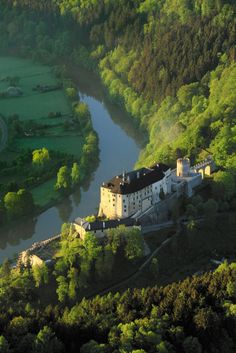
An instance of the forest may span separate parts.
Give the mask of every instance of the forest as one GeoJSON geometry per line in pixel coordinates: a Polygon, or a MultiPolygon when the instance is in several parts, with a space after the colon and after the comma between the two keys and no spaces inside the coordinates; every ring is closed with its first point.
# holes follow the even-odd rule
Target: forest
{"type": "MultiPolygon", "coordinates": [[[[235,0],[229,0],[73,0],[13,0],[3,0],[0,16],[0,52],[21,55],[47,64],[66,63],[82,65],[98,74],[106,87],[108,96],[114,103],[124,107],[140,128],[149,133],[149,141],[136,165],[141,166],[157,161],[165,162],[173,166],[177,157],[188,155],[194,164],[211,153],[219,169],[214,175],[212,185],[215,200],[205,201],[215,215],[219,209],[235,217],[236,169],[236,128],[235,124],[236,96],[236,37],[235,0]]],[[[0,290],[0,352],[77,352],[79,348],[82,353],[105,352],[110,353],[143,353],[147,352],[174,353],[233,353],[236,349],[236,328],[235,324],[236,306],[236,264],[225,262],[215,270],[164,286],[135,289],[79,301],[77,297],[77,278],[80,274],[82,286],[88,272],[85,267],[89,264],[90,273],[101,265],[96,258],[101,249],[91,236],[86,246],[76,240],[69,243],[64,239],[60,248],[66,255],[66,259],[57,261],[54,284],[59,300],[56,304],[45,305],[39,300],[48,283],[48,270],[44,267],[39,271],[29,268],[11,269],[7,260],[1,268],[0,290]],[[72,247],[80,247],[81,257],[74,256],[72,247]]],[[[193,216],[203,211],[202,202],[186,206],[191,227],[193,216]]],[[[111,243],[105,249],[107,257],[112,254],[111,243]]],[[[208,232],[214,234],[215,223],[208,232]]],[[[107,265],[105,255],[103,266],[107,265]]]]}
{"type": "MultiPolygon", "coordinates": [[[[188,278],[181,282],[171,284],[165,287],[157,287],[129,290],[123,293],[109,294],[102,297],[97,296],[90,300],[83,299],[80,303],[70,306],[55,305],[40,306],[38,296],[39,290],[35,285],[35,281],[38,277],[36,271],[30,269],[10,270],[9,265],[6,261],[1,268],[0,319],[1,334],[0,339],[0,350],[4,353],[29,353],[33,352],[42,353],[78,352],[87,353],[104,352],[161,353],[220,352],[234,352],[236,347],[235,335],[236,331],[235,318],[236,302],[236,263],[223,263],[215,271],[188,278]]],[[[47,281],[47,273],[43,273],[43,281],[47,281]]]]}

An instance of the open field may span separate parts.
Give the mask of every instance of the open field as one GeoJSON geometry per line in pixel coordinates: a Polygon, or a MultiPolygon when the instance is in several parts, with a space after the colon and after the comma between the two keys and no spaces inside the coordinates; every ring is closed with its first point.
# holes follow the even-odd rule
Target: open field
{"type": "Polygon", "coordinates": [[[58,136],[50,137],[50,139],[47,135],[47,137],[37,137],[21,138],[16,140],[16,144],[17,148],[34,149],[45,147],[50,150],[54,150],[70,154],[72,154],[79,158],[81,153],[82,142],[80,138],[76,136],[58,136]]]}
{"type": "Polygon", "coordinates": [[[56,178],[53,178],[42,184],[37,187],[36,187],[31,190],[34,200],[34,202],[38,205],[42,207],[53,199],[57,199],[58,195],[59,194],[55,191],[54,186],[56,182],[56,178]]]}
{"type": "MultiPolygon", "coordinates": [[[[71,144],[70,136],[76,135],[64,130],[63,124],[68,120],[68,115],[71,115],[71,107],[62,89],[57,90],[45,93],[41,93],[31,90],[37,85],[56,85],[58,82],[52,73],[50,67],[35,63],[30,60],[8,57],[0,57],[0,81],[6,77],[19,77],[19,81],[18,85],[21,89],[23,93],[21,97],[0,98],[0,113],[7,117],[14,114],[18,115],[21,121],[33,120],[40,124],[52,126],[43,131],[44,136],[41,141],[38,136],[17,140],[17,147],[30,148],[48,147],[57,150],[59,146],[61,152],[69,152],[71,154],[75,153],[76,156],[80,155],[80,151],[82,143],[81,137],[75,136],[71,144]],[[48,118],[49,112],[60,112],[63,117],[52,119],[48,118]],[[63,140],[54,140],[50,141],[51,136],[56,136],[63,135],[63,140]]],[[[0,82],[0,91],[6,90],[9,86],[9,82],[0,82]]]]}
{"type": "MultiPolygon", "coordinates": [[[[9,122],[8,117],[17,114],[24,132],[11,139],[11,144],[0,155],[0,161],[5,161],[10,162],[19,156],[22,150],[45,148],[70,155],[74,155],[76,159],[80,158],[84,141],[79,131],[72,129],[65,129],[65,123],[68,122],[69,126],[73,125],[71,120],[72,112],[71,105],[66,96],[57,79],[52,72],[51,68],[34,62],[30,60],[12,57],[0,57],[0,93],[4,92],[10,87],[15,85],[21,90],[22,95],[15,97],[0,97],[0,112],[9,122]],[[55,90],[43,93],[38,90],[33,90],[37,85],[48,86],[57,86],[55,90]],[[30,134],[26,134],[25,125],[31,120],[36,123],[36,129],[30,134]],[[48,114],[60,112],[61,116],[50,118],[48,114]]],[[[31,190],[36,203],[42,207],[52,200],[58,198],[58,193],[54,190],[55,178],[47,181],[31,190]]],[[[15,182],[19,184],[22,182],[22,175],[0,175],[0,183],[15,182]]],[[[11,130],[8,125],[8,141],[11,137],[11,130]]],[[[0,141],[2,141],[3,132],[0,125],[0,141]]]]}

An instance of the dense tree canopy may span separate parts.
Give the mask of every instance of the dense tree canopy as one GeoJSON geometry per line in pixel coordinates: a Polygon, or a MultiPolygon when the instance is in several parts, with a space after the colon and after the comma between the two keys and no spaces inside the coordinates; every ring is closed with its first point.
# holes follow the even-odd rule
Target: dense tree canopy
{"type": "MultiPolygon", "coordinates": [[[[235,2],[231,0],[157,0],[79,0],[11,1],[2,1],[3,8],[0,14],[0,50],[29,56],[46,63],[55,63],[58,59],[82,64],[98,72],[107,88],[111,99],[125,108],[150,135],[150,141],[141,156],[139,165],[151,164],[155,159],[172,164],[179,155],[188,155],[194,163],[211,153],[221,170],[214,175],[213,192],[214,198],[204,202],[199,198],[186,207],[188,220],[187,232],[190,236],[197,226],[192,217],[204,214],[204,222],[208,235],[216,230],[216,216],[220,205],[234,205],[236,165],[235,92],[236,73],[235,58],[235,2]]],[[[236,266],[223,263],[217,270],[163,287],[130,290],[82,301],[76,304],[79,292],[86,289],[96,276],[99,280],[111,278],[113,265],[117,258],[134,261],[143,255],[144,246],[138,230],[127,232],[121,229],[108,232],[106,242],[102,246],[92,232],[87,234],[83,243],[76,235],[72,226],[63,226],[61,242],[53,272],[49,274],[46,268],[10,269],[6,262],[1,270],[0,313],[0,349],[4,352],[63,352],[63,344],[66,352],[98,352],[113,353],[118,352],[145,353],[159,352],[180,353],[200,352],[218,353],[225,352],[234,353],[236,349],[235,300],[236,266]],[[55,301],[59,306],[50,305],[44,309],[39,301],[37,287],[41,290],[47,289],[48,274],[53,277],[53,284],[57,297],[55,301]]],[[[57,188],[68,189],[80,176],[81,169],[88,171],[95,159],[97,136],[90,131],[86,134],[80,168],[64,166],[58,172],[57,188]]],[[[30,196],[22,190],[10,192],[3,200],[10,217],[20,214],[24,204],[30,205],[30,196]]],[[[74,104],[75,123],[85,132],[91,127],[89,112],[83,103],[74,104]]],[[[154,258],[150,265],[150,271],[155,279],[158,275],[158,258],[154,258]]],[[[67,92],[72,101],[77,93],[72,89],[67,92]]]]}

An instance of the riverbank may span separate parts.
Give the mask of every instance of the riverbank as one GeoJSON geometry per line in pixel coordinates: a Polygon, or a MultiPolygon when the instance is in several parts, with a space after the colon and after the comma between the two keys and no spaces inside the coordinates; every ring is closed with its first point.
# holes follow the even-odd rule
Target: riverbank
{"type": "MultiPolygon", "coordinates": [[[[61,89],[56,89],[56,80],[51,73],[52,68],[39,64],[34,63],[30,60],[22,59],[14,57],[0,57],[0,63],[2,63],[0,72],[1,76],[1,89],[7,86],[9,80],[15,78],[20,86],[24,96],[7,98],[1,99],[1,112],[5,113],[10,125],[10,141],[8,141],[8,146],[1,158],[5,168],[4,173],[0,178],[3,187],[2,194],[8,192],[7,185],[15,183],[22,188],[26,188],[31,191],[36,205],[33,216],[35,216],[65,199],[68,195],[74,193],[75,187],[61,194],[53,189],[57,179],[52,178],[51,172],[54,170],[50,167],[50,175],[47,176],[48,172],[39,174],[44,176],[42,181],[39,176],[34,178],[31,171],[32,167],[29,164],[29,177],[26,171],[22,174],[25,165],[21,165],[19,172],[14,167],[14,173],[11,177],[10,173],[13,168],[9,163],[16,165],[15,161],[21,158],[23,151],[34,150],[38,148],[48,148],[50,154],[51,149],[62,154],[74,156],[75,160],[79,160],[80,176],[80,185],[75,188],[81,187],[81,185],[96,168],[98,164],[98,143],[97,136],[93,131],[90,115],[81,117],[76,108],[80,103],[75,89],[68,79],[61,67],[56,70],[59,79],[62,83],[64,90],[63,95],[61,89]],[[48,93],[41,92],[33,93],[34,87],[47,87],[48,93]],[[14,131],[10,116],[19,116],[18,120],[14,121],[14,131]],[[71,91],[75,92],[73,97],[66,98],[66,93],[71,91]],[[79,125],[79,133],[76,125],[77,118],[79,125]],[[22,129],[23,136],[19,135],[19,129],[22,129]],[[25,174],[26,182],[21,176],[25,174]],[[92,133],[94,137],[92,142],[91,138],[92,133]],[[35,83],[40,82],[40,86],[35,83]],[[18,129],[16,133],[16,124],[18,129]],[[26,133],[27,129],[30,133],[26,133]]],[[[68,157],[63,157],[58,167],[62,164],[63,160],[68,157]]],[[[9,222],[12,226],[13,219],[9,222]]],[[[65,165],[69,161],[64,161],[65,165]]]]}
{"type": "MultiPolygon", "coordinates": [[[[1,263],[7,257],[11,257],[16,253],[20,252],[29,247],[35,242],[48,238],[48,234],[57,234],[60,230],[62,223],[71,221],[80,215],[81,217],[97,212],[96,208],[99,202],[99,190],[101,183],[123,170],[132,170],[143,145],[143,135],[136,128],[132,121],[125,112],[108,100],[100,81],[95,75],[80,67],[75,69],[72,74],[74,79],[77,84],[80,101],[87,104],[91,113],[91,118],[94,129],[98,135],[99,140],[100,158],[96,171],[88,178],[87,177],[80,189],[76,189],[71,196],[63,198],[63,200],[36,217],[26,218],[16,224],[12,222],[10,229],[1,228],[0,247],[0,259],[1,263]]],[[[91,167],[96,167],[92,162],[91,167]]]]}

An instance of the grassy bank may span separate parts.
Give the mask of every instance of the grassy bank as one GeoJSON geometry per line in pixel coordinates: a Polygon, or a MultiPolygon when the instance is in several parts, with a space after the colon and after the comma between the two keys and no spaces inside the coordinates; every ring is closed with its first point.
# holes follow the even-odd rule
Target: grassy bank
{"type": "Polygon", "coordinates": [[[0,111],[8,126],[7,141],[7,148],[0,155],[1,170],[0,177],[0,193],[2,197],[9,191],[14,191],[18,188],[25,188],[32,192],[33,198],[36,205],[36,212],[40,212],[66,196],[74,187],[62,194],[54,190],[56,173],[62,165],[71,166],[74,160],[79,163],[81,183],[90,171],[91,152],[93,155],[93,159],[97,159],[98,150],[97,145],[97,138],[93,131],[89,111],[85,106],[83,112],[79,111],[79,100],[76,89],[60,67],[54,72],[55,68],[38,63],[31,60],[15,57],[1,56],[0,61],[0,111]],[[32,163],[32,150],[46,148],[49,152],[51,161],[46,170],[36,170],[32,163]],[[74,91],[72,97],[67,95],[67,88],[74,91]]]}

